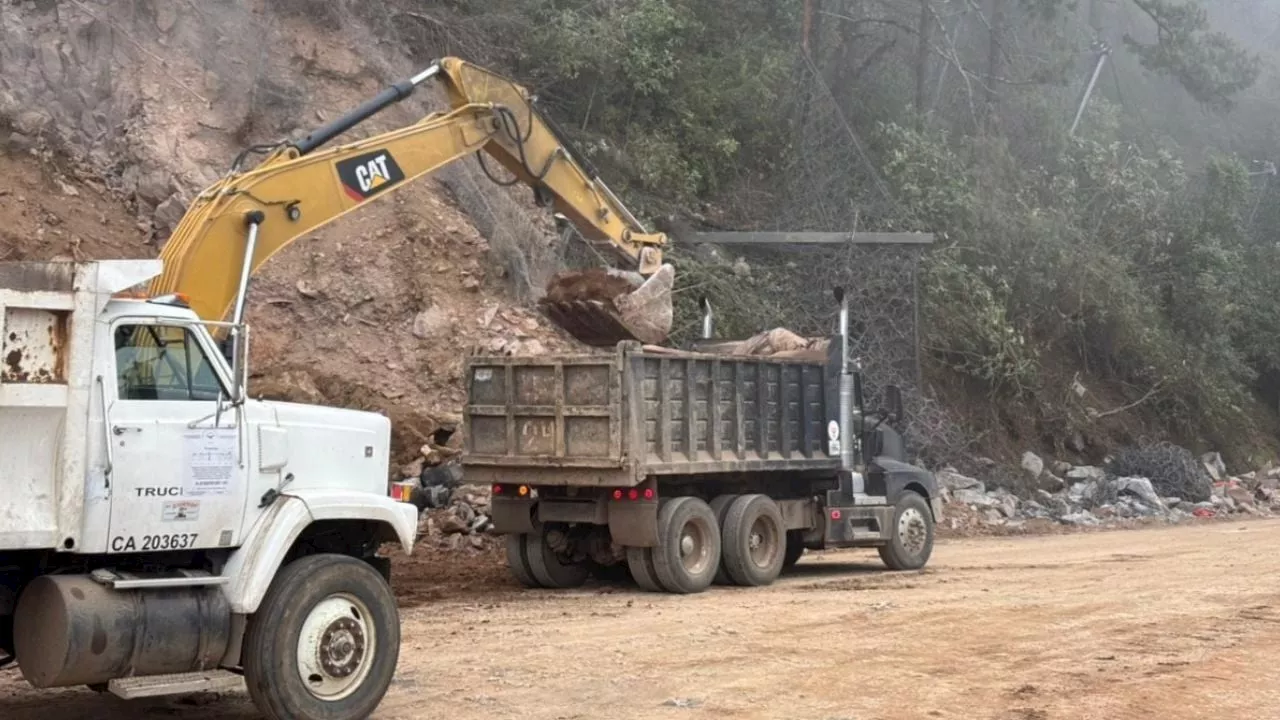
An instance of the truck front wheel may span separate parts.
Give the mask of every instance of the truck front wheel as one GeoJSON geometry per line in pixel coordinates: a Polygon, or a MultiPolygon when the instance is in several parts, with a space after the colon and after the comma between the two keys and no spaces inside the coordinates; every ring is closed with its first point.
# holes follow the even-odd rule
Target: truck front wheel
{"type": "Polygon", "coordinates": [[[258,710],[272,720],[364,720],[375,710],[384,697],[395,672],[400,646],[400,623],[394,595],[385,580],[365,562],[344,555],[320,554],[303,557],[287,565],[274,579],[256,613],[249,618],[242,656],[247,689],[258,710]]]}
{"type": "Polygon", "coordinates": [[[892,570],[916,570],[924,567],[930,557],[934,541],[934,524],[929,505],[924,498],[915,492],[904,491],[895,506],[889,542],[878,549],[882,561],[892,570]]]}

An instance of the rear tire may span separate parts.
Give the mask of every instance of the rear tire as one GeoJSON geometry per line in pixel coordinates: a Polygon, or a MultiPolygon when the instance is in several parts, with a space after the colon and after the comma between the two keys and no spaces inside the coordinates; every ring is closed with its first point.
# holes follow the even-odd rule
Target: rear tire
{"type": "Polygon", "coordinates": [[[925,566],[931,554],[934,541],[934,523],[930,507],[923,497],[911,491],[904,491],[896,504],[891,529],[891,538],[887,544],[878,548],[881,559],[892,571],[917,570],[925,566]]]}
{"type": "Polygon", "coordinates": [[[511,574],[518,582],[528,588],[541,588],[540,584],[533,575],[530,568],[526,549],[529,535],[521,534],[508,534],[505,539],[506,543],[506,555],[508,567],[511,574]]]}
{"type": "Polygon", "coordinates": [[[653,566],[651,548],[643,547],[626,547],[628,569],[632,577],[640,588],[649,592],[662,592],[665,590],[658,581],[653,566]]]}
{"type": "Polygon", "coordinates": [[[780,510],[772,499],[763,494],[741,496],[732,503],[727,513],[722,535],[723,541],[723,567],[735,583],[744,586],[763,586],[771,584],[781,572],[786,552],[786,529],[780,510]]]}
{"type": "Polygon", "coordinates": [[[272,720],[297,720],[301,718],[324,718],[328,720],[365,720],[379,707],[395,673],[400,647],[400,621],[394,596],[387,582],[366,563],[346,555],[320,554],[302,557],[283,568],[275,577],[256,613],[249,618],[242,655],[247,689],[258,711],[272,720]]]}
{"type": "Polygon", "coordinates": [[[545,527],[533,535],[526,536],[525,551],[532,577],[544,588],[559,589],[577,588],[583,585],[591,572],[584,562],[565,562],[547,541],[548,531],[545,527]]]}
{"type": "Polygon", "coordinates": [[[715,514],[706,502],[694,497],[678,497],[664,503],[659,512],[658,521],[659,545],[652,549],[653,568],[657,579],[669,593],[690,594],[701,592],[711,585],[720,563],[721,535],[715,514]]]}
{"type": "Polygon", "coordinates": [[[740,496],[734,495],[721,495],[714,498],[710,504],[711,509],[715,514],[722,533],[722,558],[712,584],[728,586],[735,585],[734,581],[725,570],[723,556],[723,547],[726,543],[723,533],[726,518],[730,505],[740,496]]]}

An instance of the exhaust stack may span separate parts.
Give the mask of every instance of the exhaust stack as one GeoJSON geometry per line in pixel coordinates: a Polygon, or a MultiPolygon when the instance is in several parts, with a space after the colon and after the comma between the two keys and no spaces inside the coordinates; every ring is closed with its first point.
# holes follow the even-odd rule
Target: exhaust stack
{"type": "Polygon", "coordinates": [[[841,470],[851,473],[851,482],[847,489],[855,495],[865,492],[865,484],[862,475],[855,470],[855,460],[853,428],[855,408],[860,412],[861,398],[861,390],[860,363],[851,363],[850,354],[850,338],[848,297],[842,288],[838,287],[834,291],[835,300],[840,304],[839,319],[839,329],[841,348],[841,370],[839,382],[840,446],[841,470]]]}
{"type": "Polygon", "coordinates": [[[699,300],[704,312],[702,323],[702,339],[707,340],[713,339],[714,335],[714,318],[710,302],[708,298],[704,297],[699,300]]]}

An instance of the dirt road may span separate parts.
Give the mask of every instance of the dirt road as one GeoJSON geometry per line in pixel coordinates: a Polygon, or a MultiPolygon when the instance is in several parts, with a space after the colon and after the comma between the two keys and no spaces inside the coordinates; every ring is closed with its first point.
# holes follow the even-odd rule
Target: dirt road
{"type": "MultiPolygon", "coordinates": [[[[618,586],[547,594],[471,584],[424,603],[413,591],[404,610],[405,640],[398,678],[377,717],[382,720],[510,718],[627,720],[673,718],[883,719],[936,718],[1019,720],[1166,718],[1280,718],[1280,552],[1280,521],[1264,521],[1064,536],[963,540],[942,542],[928,571],[916,574],[884,574],[873,555],[846,553],[806,558],[794,574],[767,590],[717,590],[691,597],[651,595],[618,586]]],[[[256,717],[244,697],[170,699],[133,706],[81,690],[34,694],[11,672],[0,674],[0,718],[11,720],[178,718],[185,720],[250,720],[256,717]]]]}

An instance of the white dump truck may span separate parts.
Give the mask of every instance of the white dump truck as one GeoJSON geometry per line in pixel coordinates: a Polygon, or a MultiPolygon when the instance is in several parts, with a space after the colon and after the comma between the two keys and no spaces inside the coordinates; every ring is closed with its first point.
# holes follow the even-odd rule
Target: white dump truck
{"type": "Polygon", "coordinates": [[[274,720],[354,720],[367,717],[380,704],[394,673],[400,646],[399,616],[389,581],[389,562],[375,553],[382,543],[395,542],[411,553],[417,525],[417,508],[390,496],[388,481],[390,428],[388,418],[374,413],[248,399],[245,392],[248,329],[240,324],[203,322],[180,297],[121,297],[162,272],[159,259],[86,263],[0,263],[0,664],[17,662],[24,679],[37,688],[88,686],[127,698],[246,686],[258,709],[274,720]],[[230,361],[219,348],[222,336],[234,339],[230,361]]]}

